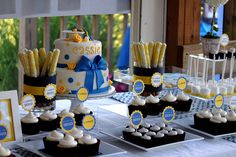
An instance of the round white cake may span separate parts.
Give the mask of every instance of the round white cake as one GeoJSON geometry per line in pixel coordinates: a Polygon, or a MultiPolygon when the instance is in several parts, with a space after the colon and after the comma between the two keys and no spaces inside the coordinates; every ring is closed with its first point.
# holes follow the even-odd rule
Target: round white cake
{"type": "Polygon", "coordinates": [[[55,48],[60,49],[61,53],[59,59],[57,67],[57,84],[58,94],[76,94],[79,88],[84,87],[88,88],[89,94],[94,94],[103,93],[108,91],[108,71],[107,64],[102,57],[102,42],[95,40],[91,40],[88,36],[80,34],[75,33],[69,35],[69,38],[59,39],[55,40],[55,48]]]}

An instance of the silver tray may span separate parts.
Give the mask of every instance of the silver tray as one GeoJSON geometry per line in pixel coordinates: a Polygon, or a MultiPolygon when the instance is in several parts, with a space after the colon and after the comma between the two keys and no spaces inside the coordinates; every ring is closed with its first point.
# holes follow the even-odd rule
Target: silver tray
{"type": "Polygon", "coordinates": [[[193,118],[185,118],[183,119],[179,119],[174,121],[174,123],[179,125],[189,130],[193,131],[198,134],[201,135],[202,135],[207,138],[220,138],[232,135],[236,135],[236,132],[224,134],[219,135],[215,135],[199,130],[195,128],[191,127],[191,125],[194,125],[194,121],[193,118]]]}
{"type": "MultiPolygon", "coordinates": [[[[143,147],[128,141],[123,138],[122,131],[125,128],[123,127],[118,127],[113,129],[102,131],[100,132],[102,133],[109,136],[114,138],[118,140],[128,144],[144,151],[158,150],[159,149],[167,148],[175,146],[179,144],[183,144],[184,143],[196,141],[203,140],[204,138],[200,136],[184,131],[186,132],[185,140],[183,141],[172,143],[167,144],[159,146],[148,148],[143,147]]],[[[183,129],[182,128],[178,126],[178,128],[179,128],[183,129]]]]}
{"type": "MultiPolygon", "coordinates": [[[[98,99],[105,98],[109,98],[111,97],[116,93],[115,88],[116,87],[110,86],[108,90],[108,92],[101,93],[97,94],[91,94],[88,96],[88,100],[98,99]]],[[[57,94],[56,98],[57,100],[64,99],[76,99],[77,101],[77,98],[75,94],[57,94]]]]}
{"type": "MultiPolygon", "coordinates": [[[[33,141],[17,144],[20,147],[26,150],[38,155],[42,157],[53,157],[41,151],[40,150],[44,149],[44,145],[42,140],[36,140],[38,141],[33,141]]],[[[122,154],[127,152],[117,147],[103,141],[101,141],[100,144],[99,152],[102,154],[96,156],[103,157],[109,156],[116,155],[122,154]]]]}

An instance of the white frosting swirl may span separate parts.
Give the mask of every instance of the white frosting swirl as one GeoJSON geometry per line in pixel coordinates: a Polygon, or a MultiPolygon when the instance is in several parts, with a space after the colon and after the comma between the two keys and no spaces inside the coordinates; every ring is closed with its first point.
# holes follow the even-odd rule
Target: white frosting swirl
{"type": "Polygon", "coordinates": [[[63,139],[64,137],[64,135],[63,134],[58,132],[58,131],[55,130],[53,131],[45,138],[49,141],[59,141],[63,139]]]}
{"type": "Polygon", "coordinates": [[[11,155],[11,151],[8,149],[3,147],[1,143],[0,144],[0,157],[4,157],[9,156],[11,155]]]}
{"type": "Polygon", "coordinates": [[[133,132],[132,135],[134,136],[141,137],[143,135],[141,133],[136,131],[137,132],[133,132]]]}
{"type": "Polygon", "coordinates": [[[89,108],[82,105],[79,105],[72,111],[76,114],[89,114],[91,112],[89,108]]]}
{"type": "Polygon", "coordinates": [[[157,97],[153,97],[155,96],[151,95],[146,98],[146,103],[159,103],[160,99],[157,97]]]}
{"type": "Polygon", "coordinates": [[[26,123],[38,123],[39,120],[38,119],[32,112],[29,112],[26,116],[21,119],[21,122],[26,123]]]}
{"type": "Polygon", "coordinates": [[[139,98],[141,97],[135,96],[133,101],[132,104],[132,105],[139,106],[144,106],[146,102],[144,101],[146,100],[139,98]]]}
{"type": "Polygon", "coordinates": [[[181,129],[175,129],[178,134],[184,134],[184,131],[181,129]]]}
{"type": "Polygon", "coordinates": [[[130,126],[126,128],[125,127],[124,132],[129,132],[130,133],[135,132],[135,129],[132,127],[130,126]]]}
{"type": "Polygon", "coordinates": [[[156,125],[162,128],[166,127],[166,124],[162,122],[158,123],[156,125]]]}
{"type": "Polygon", "coordinates": [[[89,145],[97,143],[97,139],[92,137],[91,135],[87,134],[86,134],[81,138],[79,140],[80,145],[81,144],[85,144],[89,145]]]}
{"type": "Polygon", "coordinates": [[[171,93],[169,93],[165,95],[162,99],[163,100],[169,102],[174,102],[178,99],[171,93]]]}
{"type": "Polygon", "coordinates": [[[142,127],[149,128],[151,125],[149,123],[145,122],[144,121],[141,125],[142,127]]]}
{"type": "Polygon", "coordinates": [[[227,119],[223,117],[221,117],[220,113],[218,113],[214,115],[210,120],[211,122],[218,123],[226,123],[227,121],[227,119]]]}
{"type": "Polygon", "coordinates": [[[150,130],[155,131],[159,131],[161,128],[157,125],[155,125],[151,127],[150,130]]]}
{"type": "Polygon", "coordinates": [[[147,140],[151,140],[151,137],[147,135],[145,135],[141,137],[142,139],[147,140]]]}
{"type": "Polygon", "coordinates": [[[74,117],[74,113],[70,112],[69,112],[65,109],[63,110],[62,110],[58,116],[60,117],[64,117],[64,116],[68,115],[72,117],[74,117]]]}
{"type": "Polygon", "coordinates": [[[143,127],[144,128],[139,129],[138,132],[143,133],[147,133],[148,131],[148,129],[147,129],[143,127]]]}
{"type": "Polygon", "coordinates": [[[58,116],[51,111],[45,111],[44,113],[40,115],[40,119],[45,120],[43,121],[48,121],[55,120],[57,117],[58,116]]]}
{"type": "Polygon", "coordinates": [[[171,131],[167,134],[170,136],[174,136],[178,134],[177,131],[171,131]]]}
{"type": "Polygon", "coordinates": [[[75,128],[69,133],[69,134],[75,138],[75,139],[79,139],[79,138],[83,137],[83,130],[75,128]]]}
{"type": "Polygon", "coordinates": [[[209,118],[209,119],[213,116],[209,110],[201,110],[203,111],[199,111],[196,115],[197,117],[202,118],[209,118]]]}
{"type": "Polygon", "coordinates": [[[226,116],[226,119],[229,121],[236,121],[236,115],[234,111],[233,110],[229,110],[226,116]]]}
{"type": "Polygon", "coordinates": [[[72,135],[66,134],[64,138],[63,139],[59,141],[59,143],[58,147],[63,148],[73,148],[77,146],[77,141],[75,141],[74,137],[70,136],[72,135]]]}
{"type": "Polygon", "coordinates": [[[150,131],[146,133],[146,135],[151,136],[155,136],[157,134],[154,132],[150,131]]]}
{"type": "Polygon", "coordinates": [[[163,128],[168,131],[172,131],[173,128],[170,126],[166,126],[168,127],[163,128]]]}
{"type": "Polygon", "coordinates": [[[179,94],[178,92],[177,99],[177,100],[186,101],[187,101],[191,98],[183,93],[185,92],[180,92],[179,94]]]}
{"type": "Polygon", "coordinates": [[[161,138],[165,136],[164,133],[160,132],[159,132],[153,137],[157,138],[161,138]]]}
{"type": "Polygon", "coordinates": [[[163,130],[159,131],[159,133],[168,134],[168,131],[166,130],[163,130]]]}

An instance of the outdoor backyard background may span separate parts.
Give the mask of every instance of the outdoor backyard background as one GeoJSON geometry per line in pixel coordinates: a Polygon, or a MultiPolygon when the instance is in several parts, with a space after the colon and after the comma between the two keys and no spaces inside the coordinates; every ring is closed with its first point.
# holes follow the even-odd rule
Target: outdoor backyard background
{"type": "MultiPolygon", "coordinates": [[[[19,35],[19,20],[13,19],[0,19],[0,78],[0,91],[17,89],[18,85],[18,60],[17,53],[18,55],[19,35]]],[[[123,30],[123,23],[122,23],[124,16],[118,14],[114,14],[113,41],[113,68],[115,70],[120,48],[122,44],[123,38],[124,33],[120,31],[123,30]]],[[[107,33],[108,15],[99,15],[98,25],[99,35],[97,40],[102,41],[103,46],[102,52],[104,57],[106,56],[107,38],[107,33]]],[[[51,51],[54,47],[53,43],[60,35],[60,17],[50,17],[50,45],[51,51]]],[[[37,35],[38,44],[37,48],[43,47],[43,35],[44,23],[43,18],[37,18],[37,35]]],[[[91,35],[92,29],[92,16],[83,16],[84,23],[83,27],[85,27],[91,35]]],[[[77,16],[70,16],[66,18],[67,24],[67,29],[71,29],[77,25],[77,16]]]]}

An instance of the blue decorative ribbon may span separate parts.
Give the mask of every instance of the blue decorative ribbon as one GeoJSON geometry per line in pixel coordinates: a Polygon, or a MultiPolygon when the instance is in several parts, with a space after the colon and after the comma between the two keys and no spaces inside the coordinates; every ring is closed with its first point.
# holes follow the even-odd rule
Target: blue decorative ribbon
{"type": "Polygon", "coordinates": [[[75,72],[79,72],[84,71],[86,72],[85,82],[85,86],[91,94],[92,90],[93,92],[94,76],[95,73],[96,77],[96,82],[97,90],[101,87],[104,82],[104,81],[101,69],[102,70],[106,70],[107,69],[107,65],[105,60],[99,55],[98,55],[94,58],[93,62],[88,58],[86,56],[82,56],[80,60],[77,64],[75,68],[75,72]]]}

